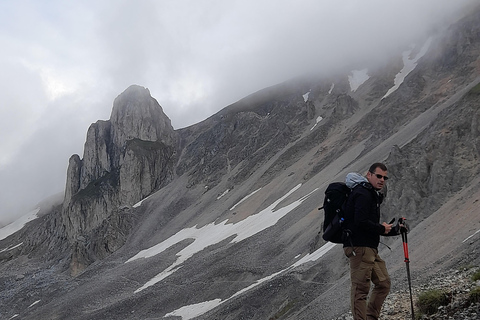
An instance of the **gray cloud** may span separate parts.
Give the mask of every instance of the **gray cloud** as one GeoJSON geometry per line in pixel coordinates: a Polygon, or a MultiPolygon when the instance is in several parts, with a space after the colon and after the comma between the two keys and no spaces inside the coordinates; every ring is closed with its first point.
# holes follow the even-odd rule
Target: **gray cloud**
{"type": "Polygon", "coordinates": [[[415,1],[411,0],[397,1],[373,0],[358,1],[310,0],[291,1],[283,0],[216,0],[142,1],[124,0],[67,2],[58,0],[40,3],[32,0],[7,1],[0,3],[0,91],[0,213],[0,224],[26,212],[33,205],[49,195],[63,190],[68,159],[73,153],[82,154],[86,131],[92,122],[109,118],[114,98],[133,83],[150,88],[151,95],[158,100],[176,128],[184,127],[201,121],[227,105],[255,91],[309,71],[326,72],[333,68],[340,68],[356,61],[376,61],[410,43],[419,40],[429,31],[446,25],[459,11],[477,2],[473,0],[449,1],[439,5],[437,0],[415,1]]]}

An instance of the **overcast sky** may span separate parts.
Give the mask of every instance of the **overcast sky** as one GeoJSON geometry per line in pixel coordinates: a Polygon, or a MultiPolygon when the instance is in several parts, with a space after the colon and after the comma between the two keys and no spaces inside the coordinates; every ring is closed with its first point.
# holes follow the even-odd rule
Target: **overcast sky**
{"type": "Polygon", "coordinates": [[[133,83],[146,87],[160,104],[176,129],[199,122],[228,105],[251,93],[308,71],[324,72],[334,67],[342,66],[355,59],[375,60],[408,43],[419,39],[428,31],[445,24],[452,14],[477,1],[400,0],[289,0],[94,0],[70,1],[0,0],[0,224],[24,213],[41,200],[64,189],[68,158],[73,154],[82,155],[86,132],[92,122],[109,119],[114,98],[133,83]]]}

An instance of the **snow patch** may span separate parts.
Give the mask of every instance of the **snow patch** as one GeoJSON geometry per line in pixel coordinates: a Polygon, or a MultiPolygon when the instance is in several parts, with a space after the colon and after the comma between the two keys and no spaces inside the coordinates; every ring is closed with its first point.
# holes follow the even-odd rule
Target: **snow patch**
{"type": "Polygon", "coordinates": [[[0,250],[0,253],[12,250],[22,245],[23,243],[22,241],[21,243],[11,247],[6,248],[2,250],[0,250]]]}
{"type": "Polygon", "coordinates": [[[366,81],[370,78],[368,74],[368,69],[364,69],[360,70],[353,70],[349,76],[348,75],[348,79],[350,84],[351,91],[354,92],[366,81]]]}
{"type": "Polygon", "coordinates": [[[235,236],[230,243],[235,243],[246,239],[277,223],[284,216],[297,207],[311,195],[315,190],[288,205],[275,211],[277,205],[301,187],[301,184],[299,184],[282,197],[260,212],[250,216],[243,220],[234,224],[227,224],[227,219],[218,224],[211,223],[200,228],[194,227],[183,229],[164,241],[150,248],[143,250],[125,262],[128,263],[138,259],[147,258],[157,255],[175,244],[188,239],[193,239],[194,241],[177,253],[177,259],[174,263],[151,279],[134,292],[137,293],[161,281],[179,269],[181,264],[197,253],[203,250],[209,246],[213,245],[233,236],[235,236]]]}
{"type": "Polygon", "coordinates": [[[324,245],[312,253],[306,255],[301,259],[294,263],[290,266],[278,272],[260,279],[243,289],[237,292],[233,295],[225,300],[217,299],[195,304],[184,306],[165,315],[164,317],[171,316],[178,316],[182,318],[182,320],[189,320],[201,315],[230,300],[258,286],[263,283],[268,281],[285,272],[311,261],[316,261],[337,245],[333,243],[329,242],[324,245]]]}
{"type": "Polygon", "coordinates": [[[474,236],[478,233],[480,232],[480,229],[478,230],[474,233],[462,241],[462,243],[464,243],[474,236]]]}
{"type": "Polygon", "coordinates": [[[409,59],[413,49],[406,51],[402,53],[404,67],[402,69],[395,77],[394,82],[394,86],[388,90],[386,94],[382,98],[382,100],[398,89],[403,82],[407,75],[415,69],[417,65],[418,60],[425,55],[431,43],[432,39],[430,37],[422,47],[419,53],[412,59],[409,59]]]}
{"type": "Polygon", "coordinates": [[[38,208],[34,210],[21,217],[15,221],[4,227],[0,229],[0,240],[4,239],[11,235],[20,230],[29,222],[37,218],[38,217],[37,215],[40,210],[40,208],[38,208]]]}
{"type": "Polygon", "coordinates": [[[311,91],[310,89],[308,92],[303,95],[304,101],[305,102],[309,101],[308,100],[309,95],[311,91]]]}
{"type": "Polygon", "coordinates": [[[316,120],[316,122],[312,128],[309,130],[311,131],[315,128],[320,121],[324,119],[322,118],[324,117],[318,116],[316,120]]]}
{"type": "Polygon", "coordinates": [[[39,303],[41,300],[38,300],[34,302],[27,308],[29,308],[39,303]]]}
{"type": "Polygon", "coordinates": [[[328,93],[329,94],[331,94],[335,86],[334,82],[333,84],[332,82],[331,87],[328,93]]]}
{"type": "Polygon", "coordinates": [[[260,188],[256,190],[251,193],[242,199],[231,208],[230,209],[230,210],[234,210],[236,207],[249,198],[262,189],[260,188]]]}
{"type": "Polygon", "coordinates": [[[141,200],[135,204],[134,203],[133,208],[136,208],[141,206],[143,202],[152,196],[153,194],[141,200]]]}
{"type": "Polygon", "coordinates": [[[327,242],[327,243],[315,251],[310,254],[305,255],[304,257],[296,262],[289,268],[288,269],[297,267],[308,262],[315,261],[319,259],[325,255],[325,254],[337,245],[337,244],[329,242],[327,242]]]}
{"type": "Polygon", "coordinates": [[[217,197],[217,200],[219,200],[224,196],[231,190],[229,189],[227,189],[227,190],[222,193],[222,194],[217,197]]]}
{"type": "Polygon", "coordinates": [[[180,317],[185,320],[194,318],[203,314],[212,309],[216,307],[222,303],[222,299],[216,299],[214,300],[208,301],[196,304],[194,304],[182,307],[172,312],[165,315],[164,317],[175,316],[180,317]]]}

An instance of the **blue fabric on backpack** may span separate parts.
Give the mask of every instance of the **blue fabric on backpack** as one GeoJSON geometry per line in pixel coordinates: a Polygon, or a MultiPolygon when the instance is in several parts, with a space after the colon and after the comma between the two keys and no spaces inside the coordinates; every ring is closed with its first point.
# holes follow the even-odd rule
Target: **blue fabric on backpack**
{"type": "Polygon", "coordinates": [[[351,189],[353,189],[356,185],[368,182],[367,178],[357,173],[353,172],[352,173],[348,173],[345,180],[346,185],[351,189]]]}

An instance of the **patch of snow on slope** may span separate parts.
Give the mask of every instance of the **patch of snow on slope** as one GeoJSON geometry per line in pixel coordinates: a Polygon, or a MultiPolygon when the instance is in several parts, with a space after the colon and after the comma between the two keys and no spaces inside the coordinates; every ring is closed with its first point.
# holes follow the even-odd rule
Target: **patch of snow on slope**
{"type": "Polygon", "coordinates": [[[309,101],[308,100],[309,95],[311,91],[309,91],[303,95],[304,101],[305,102],[309,101]]]}
{"type": "Polygon", "coordinates": [[[315,128],[320,121],[324,119],[320,116],[318,116],[316,120],[316,122],[312,128],[309,130],[311,131],[315,128]]]}
{"type": "Polygon", "coordinates": [[[254,195],[256,193],[262,189],[260,188],[256,190],[251,193],[242,199],[231,208],[229,209],[232,210],[233,210],[239,205],[250,197],[254,195]]]}
{"type": "Polygon", "coordinates": [[[191,319],[203,314],[212,309],[223,303],[221,299],[216,299],[208,301],[195,304],[185,306],[165,315],[164,317],[177,316],[181,317],[184,320],[191,319]]]}
{"type": "Polygon", "coordinates": [[[480,230],[477,230],[477,231],[462,241],[462,243],[464,243],[474,236],[478,233],[480,232],[480,230]]]}
{"type": "Polygon", "coordinates": [[[348,79],[350,84],[351,91],[354,92],[366,81],[370,78],[368,74],[368,69],[365,69],[361,70],[353,70],[349,76],[348,75],[348,79]]]}
{"type": "Polygon", "coordinates": [[[39,303],[41,300],[38,300],[34,302],[27,308],[29,308],[39,303]]]}
{"type": "Polygon", "coordinates": [[[4,239],[18,231],[22,229],[25,225],[27,223],[37,218],[37,215],[40,210],[40,208],[38,208],[34,210],[21,217],[15,221],[4,227],[0,229],[0,240],[4,239]]]}
{"type": "Polygon", "coordinates": [[[209,246],[213,245],[233,236],[235,236],[231,241],[231,243],[239,242],[252,236],[265,229],[274,225],[284,216],[298,206],[313,193],[316,189],[307,195],[282,208],[275,210],[276,206],[286,198],[301,187],[301,183],[282,197],[266,208],[257,214],[252,215],[245,219],[235,224],[227,224],[227,219],[218,224],[211,223],[200,228],[194,227],[183,229],[164,241],[150,248],[143,250],[125,262],[128,263],[138,259],[149,258],[162,252],[175,244],[187,239],[195,240],[177,254],[177,260],[171,265],[134,292],[137,293],[157,283],[172,274],[180,268],[182,263],[191,257],[209,246]]]}
{"type": "Polygon", "coordinates": [[[413,50],[410,50],[403,52],[403,62],[404,66],[400,72],[395,76],[394,82],[394,86],[388,90],[386,94],[381,98],[385,98],[398,89],[403,82],[407,75],[415,69],[417,65],[418,60],[425,55],[431,43],[432,39],[430,37],[422,47],[419,53],[412,59],[409,58],[413,50]]]}
{"type": "Polygon", "coordinates": [[[297,267],[308,262],[315,261],[319,259],[334,247],[337,245],[335,243],[327,242],[327,243],[315,251],[311,253],[306,255],[302,258],[294,263],[294,264],[288,269],[297,267]]]}
{"type": "Polygon", "coordinates": [[[328,93],[331,94],[335,86],[335,85],[336,84],[332,83],[331,87],[328,93]]]}
{"type": "Polygon", "coordinates": [[[135,204],[134,203],[133,208],[136,208],[141,206],[143,202],[152,196],[154,194],[150,195],[147,197],[141,200],[135,204]]]}
{"type": "Polygon", "coordinates": [[[23,243],[22,241],[21,243],[11,247],[6,248],[2,250],[0,250],[0,253],[12,250],[22,245],[23,243]]]}
{"type": "Polygon", "coordinates": [[[189,320],[201,315],[230,300],[258,286],[263,283],[268,281],[283,273],[310,261],[316,261],[337,245],[336,244],[329,242],[324,245],[312,253],[305,256],[287,268],[258,280],[251,285],[237,292],[233,295],[225,300],[217,299],[195,304],[184,306],[165,315],[164,317],[173,316],[178,316],[182,318],[182,320],[189,320]]]}
{"type": "Polygon", "coordinates": [[[224,196],[231,190],[229,189],[227,189],[227,190],[222,193],[222,194],[217,197],[217,200],[219,200],[224,196]]]}

